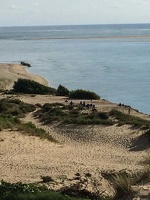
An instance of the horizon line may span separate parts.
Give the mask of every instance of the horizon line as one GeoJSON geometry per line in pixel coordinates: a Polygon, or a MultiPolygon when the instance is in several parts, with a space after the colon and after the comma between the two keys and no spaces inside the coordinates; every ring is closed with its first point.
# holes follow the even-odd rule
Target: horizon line
{"type": "Polygon", "coordinates": [[[0,28],[4,28],[7,27],[5,28],[10,27],[39,27],[54,26],[86,26],[101,25],[136,25],[140,24],[138,25],[150,24],[150,23],[146,22],[142,22],[140,23],[108,23],[94,24],[70,24],[64,25],[66,24],[60,25],[59,24],[53,25],[13,25],[1,26],[0,24],[0,28]]]}

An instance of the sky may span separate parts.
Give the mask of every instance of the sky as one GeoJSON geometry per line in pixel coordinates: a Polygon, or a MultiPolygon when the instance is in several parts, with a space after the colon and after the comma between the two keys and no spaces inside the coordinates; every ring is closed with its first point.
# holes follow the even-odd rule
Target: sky
{"type": "Polygon", "coordinates": [[[21,26],[44,25],[67,25],[90,24],[113,24],[136,23],[150,23],[150,0],[0,0],[0,26],[21,26]]]}

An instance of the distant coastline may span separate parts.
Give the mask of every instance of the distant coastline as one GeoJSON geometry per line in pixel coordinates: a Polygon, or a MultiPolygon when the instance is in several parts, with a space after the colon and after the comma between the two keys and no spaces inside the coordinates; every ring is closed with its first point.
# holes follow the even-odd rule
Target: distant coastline
{"type": "Polygon", "coordinates": [[[54,26],[14,27],[0,28],[0,35],[1,47],[0,51],[1,57],[0,63],[19,63],[23,61],[30,63],[33,67],[27,70],[28,72],[39,75],[46,78],[48,81],[50,86],[57,88],[59,83],[71,90],[80,89],[80,88],[93,91],[109,101],[129,105],[145,113],[150,113],[149,98],[150,98],[149,87],[150,60],[149,56],[150,32],[150,24],[134,24],[112,25],[107,24],[105,25],[92,25],[54,26]]]}
{"type": "Polygon", "coordinates": [[[0,88],[1,90],[5,89],[7,90],[12,89],[14,82],[15,81],[19,79],[20,78],[28,79],[33,80],[40,83],[44,85],[48,85],[48,81],[44,78],[40,76],[28,73],[26,70],[26,67],[19,64],[8,64],[8,63],[6,64],[2,63],[4,64],[0,64],[0,72],[1,70],[0,77],[0,88]]]}

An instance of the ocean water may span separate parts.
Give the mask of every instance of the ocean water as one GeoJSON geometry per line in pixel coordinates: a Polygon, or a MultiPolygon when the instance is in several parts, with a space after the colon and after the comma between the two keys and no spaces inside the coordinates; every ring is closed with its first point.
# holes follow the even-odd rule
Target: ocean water
{"type": "Polygon", "coordinates": [[[144,113],[150,114],[150,103],[149,105],[150,96],[150,24],[133,24],[131,25],[95,25],[73,26],[52,26],[30,27],[0,27],[0,63],[18,63],[21,61],[29,62],[33,67],[26,69],[30,72],[44,77],[49,81],[49,85],[57,88],[60,83],[71,90],[80,88],[84,89],[91,90],[97,93],[103,98],[113,102],[120,103],[120,102],[133,107],[144,113]]]}

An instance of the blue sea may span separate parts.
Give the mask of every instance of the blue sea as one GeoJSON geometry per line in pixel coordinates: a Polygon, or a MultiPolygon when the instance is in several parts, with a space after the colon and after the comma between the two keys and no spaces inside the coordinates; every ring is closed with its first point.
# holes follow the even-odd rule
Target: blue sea
{"type": "Polygon", "coordinates": [[[30,63],[33,67],[26,69],[31,73],[37,74],[44,77],[49,81],[49,85],[53,87],[58,87],[59,83],[65,86],[70,90],[82,88],[83,89],[91,90],[97,93],[104,99],[114,102],[129,105],[142,112],[150,114],[150,41],[150,24],[131,24],[121,25],[91,25],[69,26],[50,26],[28,27],[0,27],[0,63],[19,63],[23,61],[30,63]]]}

